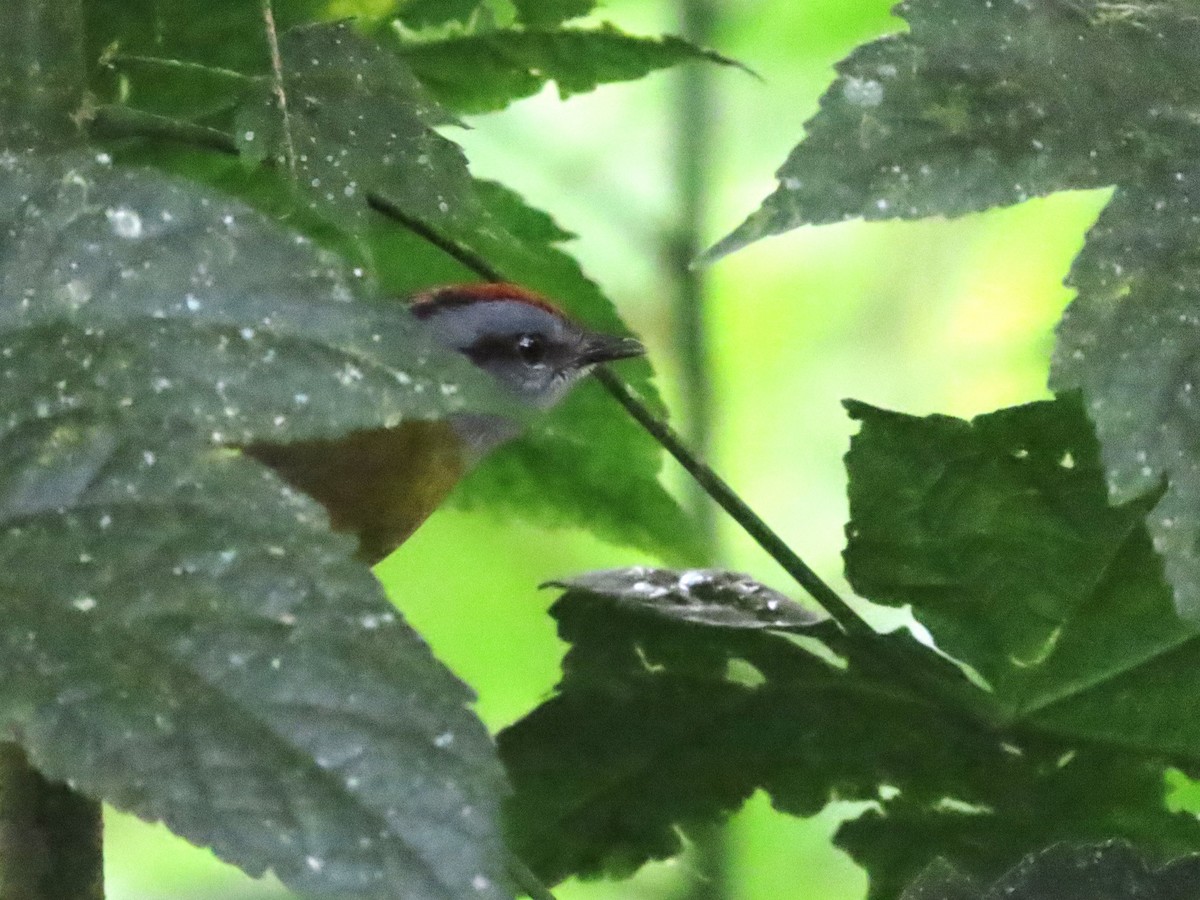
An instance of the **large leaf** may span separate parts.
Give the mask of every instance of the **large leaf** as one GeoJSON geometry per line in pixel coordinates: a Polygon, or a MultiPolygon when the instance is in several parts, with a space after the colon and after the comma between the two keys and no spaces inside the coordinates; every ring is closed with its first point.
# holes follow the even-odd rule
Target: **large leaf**
{"type": "Polygon", "coordinates": [[[306,895],[357,898],[504,896],[493,812],[503,784],[486,732],[465,706],[472,697],[396,615],[367,569],[353,559],[354,541],[329,534],[324,511],[228,444],[314,437],[449,413],[465,401],[487,403],[487,384],[452,354],[437,354],[406,316],[365,301],[355,280],[300,236],[284,232],[248,208],[146,172],[117,170],[81,155],[45,164],[20,158],[0,176],[0,322],[5,390],[0,396],[0,589],[5,627],[0,634],[0,725],[46,775],[167,826],[255,874],[270,869],[306,895]],[[438,390],[462,375],[461,392],[438,390]]]}
{"type": "MultiPolygon", "coordinates": [[[[1174,758],[1187,769],[1200,761],[1200,729],[1185,711],[1198,686],[1200,631],[1178,620],[1140,518],[1153,496],[1114,509],[1107,507],[1097,444],[1076,396],[1040,403],[979,417],[971,423],[945,417],[916,418],[853,404],[850,411],[864,423],[848,455],[851,507],[846,569],[855,589],[878,602],[909,604],[940,645],[982,674],[994,692],[1005,721],[1026,739],[1039,734],[1064,743],[1064,778],[1093,779],[1114,794],[1127,790],[1144,823],[1162,815],[1163,760],[1174,758]],[[1090,748],[1096,768],[1087,773],[1082,748],[1090,748]]],[[[846,828],[842,839],[872,866],[889,867],[914,834],[924,831],[931,842],[946,838],[918,809],[891,821],[865,819],[846,828]]]]}
{"type": "Polygon", "coordinates": [[[531,29],[502,29],[402,45],[401,54],[424,84],[442,103],[463,113],[476,113],[501,109],[514,100],[531,96],[552,80],[563,98],[592,90],[600,84],[637,79],[657,70],[697,59],[732,65],[730,60],[676,37],[646,38],[626,34],[607,24],[595,28],[531,29]]]}
{"type": "MultiPolygon", "coordinates": [[[[976,877],[994,880],[1027,854],[1056,841],[1095,841],[1122,835],[1157,856],[1185,853],[1200,841],[1200,823],[1165,806],[1164,774],[1169,764],[1191,771],[1200,763],[1200,726],[1189,714],[1200,671],[1200,632],[1178,620],[1140,518],[1153,497],[1109,508],[1096,443],[1076,396],[986,415],[971,423],[947,417],[916,418],[852,404],[863,425],[848,457],[852,517],[846,565],[855,588],[876,601],[909,605],[939,643],[986,679],[989,691],[967,690],[932,652],[894,636],[851,641],[827,625],[747,630],[745,619],[692,614],[697,604],[680,595],[706,577],[631,570],[623,580],[607,573],[573,581],[553,610],[570,648],[557,695],[499,736],[516,792],[508,813],[514,844],[547,879],[574,872],[620,871],[680,850],[678,830],[723,815],[759,787],[784,811],[810,815],[832,797],[871,800],[877,805],[841,827],[836,841],[869,870],[872,897],[893,898],[938,855],[976,877]],[[775,632],[804,634],[799,645],[775,632]]],[[[706,589],[736,605],[738,593],[718,584],[706,589]]]]}
{"type": "Polygon", "coordinates": [[[1070,281],[1080,292],[1059,326],[1052,378],[1055,388],[1081,387],[1102,443],[1107,482],[1115,503],[1155,489],[1166,475],[1168,488],[1145,519],[1158,551],[1162,553],[1180,612],[1192,620],[1200,619],[1200,451],[1194,390],[1200,382],[1200,338],[1197,334],[1196,304],[1200,299],[1200,262],[1195,249],[1200,233],[1191,205],[1200,170],[1192,166],[1157,174],[1120,188],[1088,237],[1087,245],[1074,264],[1070,281]]]}
{"type": "Polygon", "coordinates": [[[317,24],[294,29],[280,37],[281,77],[263,75],[235,119],[235,138],[244,157],[253,161],[272,160],[308,189],[313,207],[320,203],[322,212],[361,218],[369,215],[366,199],[371,193],[394,199],[413,217],[441,221],[454,209],[457,215],[471,217],[469,175],[461,149],[432,129],[451,120],[441,108],[426,99],[420,84],[403,64],[354,30],[347,22],[317,24]]]}
{"type": "Polygon", "coordinates": [[[1107,482],[1116,503],[1139,494],[1166,475],[1168,490],[1147,519],[1182,615],[1200,621],[1200,447],[1192,438],[1192,387],[1198,346],[1192,315],[1198,285],[1191,250],[1196,228],[1191,209],[1200,151],[1190,114],[1200,100],[1189,70],[1200,49],[1200,15],[1187,3],[1122,3],[1008,0],[981,4],[968,0],[912,0],[897,7],[911,29],[861,47],[844,61],[804,139],[779,171],[780,187],[748,221],[709,253],[719,256],[760,237],[805,224],[846,219],[954,215],[1056,191],[1118,184],[1119,190],[1073,268],[1072,282],[1081,292],[1060,327],[1052,384],[1056,390],[1081,388],[1104,447],[1107,482]]]}
{"type": "Polygon", "coordinates": [[[1186,77],[1200,48],[1200,18],[1187,3],[1114,3],[1061,0],[910,0],[896,7],[910,29],[860,47],[838,65],[839,76],[822,98],[820,112],[805,125],[807,134],[778,172],[779,187],[747,221],[710,251],[710,257],[728,253],[761,238],[803,225],[861,217],[872,219],[961,214],[1060,190],[1104,186],[1124,180],[1192,137],[1186,113],[1199,100],[1194,82],[1186,77]]]}
{"type": "Polygon", "coordinates": [[[1200,878],[1200,857],[1191,855],[1157,868],[1151,865],[1126,843],[1110,842],[1105,844],[1076,846],[1058,845],[1031,855],[987,888],[978,887],[971,879],[944,863],[934,864],[904,892],[902,900],[1078,900],[1183,900],[1195,896],[1200,878]]]}

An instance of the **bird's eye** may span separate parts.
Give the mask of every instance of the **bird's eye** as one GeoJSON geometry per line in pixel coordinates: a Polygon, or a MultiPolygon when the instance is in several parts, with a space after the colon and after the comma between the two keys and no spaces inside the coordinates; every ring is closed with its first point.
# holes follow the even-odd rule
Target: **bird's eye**
{"type": "Polygon", "coordinates": [[[535,334],[523,334],[516,340],[516,351],[522,361],[530,365],[537,365],[543,362],[546,354],[546,347],[543,338],[535,334]]]}

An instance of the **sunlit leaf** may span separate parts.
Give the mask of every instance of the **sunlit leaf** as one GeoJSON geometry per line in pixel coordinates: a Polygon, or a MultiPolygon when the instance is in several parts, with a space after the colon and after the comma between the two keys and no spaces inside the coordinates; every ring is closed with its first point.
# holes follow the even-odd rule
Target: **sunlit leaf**
{"type": "Polygon", "coordinates": [[[514,100],[534,95],[548,82],[554,81],[562,98],[592,90],[601,84],[640,78],[655,71],[695,59],[731,65],[731,60],[676,37],[639,37],[625,34],[610,25],[593,28],[537,29],[501,29],[439,40],[402,45],[401,54],[428,89],[446,106],[467,114],[502,109],[514,100]]]}
{"type": "Polygon", "coordinates": [[[354,898],[504,896],[494,815],[503,782],[484,728],[466,708],[471,692],[440,665],[387,602],[367,569],[353,559],[354,540],[330,534],[322,508],[228,446],[256,440],[307,438],[449,413],[464,401],[435,388],[449,377],[479,377],[452,354],[434,354],[409,317],[370,303],[331,257],[241,205],[144,171],[118,169],[83,155],[45,164],[18,158],[0,174],[0,358],[0,460],[0,558],[5,628],[0,631],[0,724],[44,774],[173,829],[254,874],[273,869],[286,884],[309,895],[354,898]]]}

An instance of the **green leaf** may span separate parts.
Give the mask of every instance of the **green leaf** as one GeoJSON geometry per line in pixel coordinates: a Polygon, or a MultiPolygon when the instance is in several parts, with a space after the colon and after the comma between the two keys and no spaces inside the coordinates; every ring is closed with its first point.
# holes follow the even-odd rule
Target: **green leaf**
{"type": "MultiPolygon", "coordinates": [[[[857,402],[847,403],[851,416],[863,423],[847,456],[851,518],[846,556],[847,574],[856,591],[878,602],[913,606],[915,615],[934,635],[940,648],[974,666],[1014,714],[1036,701],[1039,681],[1052,692],[1060,686],[1042,674],[1057,668],[1059,643],[1092,612],[1102,574],[1143,544],[1140,521],[1146,502],[1119,508],[1107,507],[1095,438],[1075,396],[1055,402],[1036,403],[981,416],[970,423],[944,415],[920,418],[879,410],[857,402]]],[[[1145,559],[1144,592],[1151,603],[1160,589],[1152,559],[1145,559]]],[[[1167,620],[1157,637],[1170,643],[1182,632],[1167,620]]]]}
{"type": "Polygon", "coordinates": [[[399,618],[347,539],[330,534],[323,510],[228,444],[330,435],[416,416],[446,415],[462,401],[435,388],[457,370],[452,353],[436,359],[410,319],[365,301],[355,280],[309,243],[241,205],[147,172],[111,169],[106,160],[77,156],[45,163],[18,158],[0,174],[0,284],[7,302],[0,307],[0,461],[0,607],[0,726],[46,775],[174,830],[256,875],[270,868],[290,887],[310,895],[352,898],[505,896],[494,812],[503,783],[487,733],[466,707],[472,696],[399,618]]]}
{"type": "Polygon", "coordinates": [[[710,260],[765,237],[803,225],[861,217],[868,219],[954,215],[1017,202],[1058,190],[1101,187],[1125,180],[1194,139],[1184,112],[1200,100],[1193,82],[1185,76],[1200,49],[1200,19],[1186,4],[1069,2],[911,0],[896,7],[910,30],[861,46],[837,66],[839,76],[822,98],[820,112],[805,125],[807,134],[778,172],[779,187],[747,221],[708,252],[710,260]]]}
{"type": "Polygon", "coordinates": [[[719,626],[720,618],[691,616],[670,581],[681,574],[636,570],[577,579],[552,611],[571,646],[556,695],[499,736],[501,751],[516,790],[507,812],[512,845],[548,880],[571,873],[620,872],[680,851],[679,830],[722,816],[760,787],[782,811],[812,815],[831,798],[872,800],[875,806],[841,827],[836,842],[868,869],[874,898],[893,898],[939,855],[976,878],[996,879],[1025,855],[1056,841],[1097,841],[1120,835],[1158,856],[1186,853],[1200,837],[1200,823],[1167,807],[1164,779],[1169,764],[1191,771],[1200,761],[1200,726],[1187,713],[1200,675],[1200,633],[1177,619],[1140,519],[1151,498],[1108,508],[1096,442],[1076,396],[961,421],[947,417],[916,418],[851,404],[863,427],[848,456],[852,517],[847,562],[853,586],[873,600],[910,605],[941,647],[966,662],[987,681],[989,694],[947,690],[926,698],[927,679],[912,678],[915,664],[949,686],[959,676],[926,650],[898,635],[852,640],[825,624],[798,630],[803,638],[719,626]]]}
{"type": "Polygon", "coordinates": [[[528,26],[551,26],[586,15],[595,7],[595,0],[513,0],[519,21],[528,26]]]}
{"type": "MultiPolygon", "coordinates": [[[[205,76],[194,68],[177,71],[122,62],[122,57],[141,56],[183,61],[189,65],[252,74],[269,70],[270,56],[261,4],[242,0],[214,0],[199,5],[180,0],[83,0],[87,56],[94,94],[106,101],[120,100],[142,109],[180,118],[228,108],[244,86],[214,71],[205,76]]],[[[272,0],[272,12],[279,32],[320,16],[328,4],[322,0],[272,0]]]]}
{"type": "Polygon", "coordinates": [[[1140,900],[1182,900],[1194,896],[1200,876],[1200,857],[1191,854],[1158,868],[1153,867],[1133,848],[1122,842],[1108,842],[1103,844],[1078,846],[1058,845],[1031,855],[986,890],[979,888],[967,877],[945,864],[935,864],[906,890],[901,900],[987,900],[1002,897],[1012,900],[1095,900],[1099,898],[1136,898],[1140,900]]]}
{"type": "Polygon", "coordinates": [[[445,219],[453,207],[457,215],[470,215],[471,186],[465,158],[459,147],[432,129],[453,120],[439,107],[427,99],[417,79],[394,56],[387,54],[344,22],[306,26],[289,31],[280,38],[283,100],[272,77],[263,76],[236,115],[234,136],[244,157],[255,162],[270,160],[305,186],[311,208],[360,221],[370,213],[365,201],[370,194],[382,195],[415,217],[437,221],[445,219]]]}
{"type": "MultiPolygon", "coordinates": [[[[972,751],[987,745],[894,683],[882,691],[872,653],[855,648],[793,606],[783,627],[802,637],[786,637],[742,617],[748,593],[775,602],[783,599],[743,577],[704,571],[673,572],[638,568],[577,578],[552,609],[562,638],[572,643],[555,696],[497,738],[516,791],[507,811],[512,846],[541,876],[554,882],[568,874],[627,874],[646,860],[674,855],[682,849],[680,832],[736,809],[758,786],[769,790],[777,807],[805,816],[819,811],[830,797],[875,799],[880,783],[915,784],[979,763],[972,751]]],[[[899,637],[888,639],[917,649],[899,637]]]]}
{"type": "Polygon", "coordinates": [[[1079,292],[1059,326],[1051,382],[1057,389],[1081,388],[1101,441],[1105,473],[1112,499],[1117,503],[1158,488],[1166,477],[1167,489],[1145,518],[1156,547],[1163,558],[1179,612],[1193,621],[1200,619],[1200,444],[1196,436],[1196,402],[1192,394],[1200,379],[1200,341],[1195,332],[1197,300],[1200,296],[1200,271],[1193,247],[1200,234],[1191,206],[1192,187],[1200,176],[1200,170],[1190,167],[1160,173],[1121,187],[1089,235],[1087,244],[1075,262],[1069,281],[1079,292]]]}
{"type": "Polygon", "coordinates": [[[397,16],[402,23],[411,28],[421,28],[442,25],[452,22],[466,22],[482,4],[483,0],[402,0],[397,16]]]}
{"type": "MultiPolygon", "coordinates": [[[[1179,820],[1163,816],[1164,757],[1190,768],[1200,756],[1200,729],[1185,711],[1200,671],[1200,633],[1177,618],[1140,518],[1155,498],[1138,498],[1115,510],[1107,506],[1097,445],[1076,395],[980,416],[971,423],[945,417],[916,418],[851,404],[852,415],[864,422],[847,458],[851,501],[847,572],[857,591],[881,603],[912,603],[914,615],[930,629],[939,646],[968,663],[988,681],[1009,726],[1027,740],[1061,742],[1061,781],[1044,784],[1042,804],[1071,804],[1072,791],[1103,782],[1110,801],[1124,804],[1127,825],[1151,835],[1158,848],[1185,847],[1179,820]]],[[[971,828],[931,821],[926,812],[898,807],[886,819],[865,817],[846,827],[838,839],[869,866],[890,871],[914,840],[925,843],[970,842],[971,828]]],[[[1030,833],[1027,817],[1004,796],[1017,788],[996,775],[988,810],[1011,810],[1018,828],[1030,833]]],[[[978,813],[965,819],[982,836],[987,820],[978,813]]]]}
{"type": "Polygon", "coordinates": [[[607,24],[594,28],[531,29],[513,28],[496,30],[432,41],[403,43],[400,53],[430,92],[448,107],[464,113],[478,113],[502,109],[514,100],[534,95],[548,82],[554,81],[562,98],[596,89],[599,84],[637,79],[658,70],[696,59],[736,66],[732,60],[673,36],[651,38],[628,35],[607,24]]]}

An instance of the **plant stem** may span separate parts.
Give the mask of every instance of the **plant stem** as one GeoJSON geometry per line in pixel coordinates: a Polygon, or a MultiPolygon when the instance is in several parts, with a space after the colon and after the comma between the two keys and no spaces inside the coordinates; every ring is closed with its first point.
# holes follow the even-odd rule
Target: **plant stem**
{"type": "Polygon", "coordinates": [[[103,900],[102,820],[100,804],[83,797],[61,784],[51,783],[30,767],[22,750],[13,743],[0,743],[0,897],[4,900],[103,900]]]}
{"type": "Polygon", "coordinates": [[[610,371],[602,368],[596,372],[596,377],[609,392],[684,468],[723,509],[849,634],[856,636],[875,636],[874,630],[752,510],[720,476],[689,450],[674,429],[653,415],[639,399],[635,397],[629,387],[610,371]]]}
{"type": "MultiPolygon", "coordinates": [[[[676,77],[673,140],[676,150],[674,178],[679,217],[666,239],[666,258],[674,288],[675,346],[679,348],[683,416],[689,445],[700,459],[710,457],[713,428],[713,398],[706,318],[708,270],[690,266],[702,249],[711,186],[708,174],[714,138],[712,83],[709,66],[694,63],[682,66],[676,77]]],[[[689,900],[722,900],[731,893],[730,866],[731,848],[727,823],[723,819],[694,826],[688,830],[694,842],[690,855],[697,871],[682,893],[689,900]]],[[[719,559],[716,507],[699,481],[693,478],[687,481],[685,505],[698,528],[705,564],[712,565],[719,559]]],[[[712,0],[676,0],[681,36],[702,48],[712,43],[716,14],[712,0]]]]}

